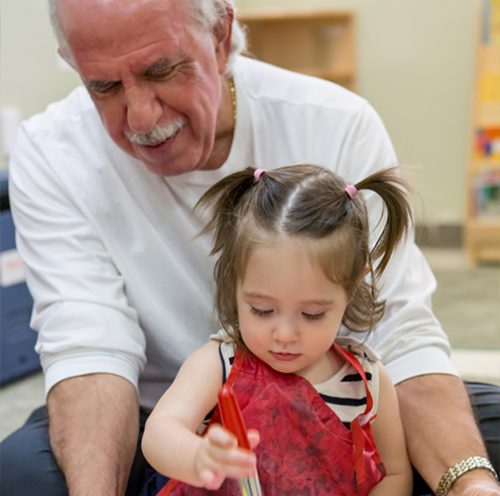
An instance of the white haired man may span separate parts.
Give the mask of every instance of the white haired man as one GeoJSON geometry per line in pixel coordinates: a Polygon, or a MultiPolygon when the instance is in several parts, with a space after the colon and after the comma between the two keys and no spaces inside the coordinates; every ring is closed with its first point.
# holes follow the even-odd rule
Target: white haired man
{"type": "MultiPolygon", "coordinates": [[[[221,177],[249,164],[259,167],[307,161],[330,167],[351,182],[396,161],[392,145],[376,113],[363,99],[331,83],[285,71],[238,55],[244,41],[230,0],[50,0],[51,15],[62,56],[79,72],[84,86],[23,124],[10,166],[10,194],[18,235],[18,248],[26,264],[28,283],[35,301],[32,325],[39,333],[37,345],[46,377],[47,407],[35,411],[25,426],[2,442],[2,494],[83,495],[138,494],[147,470],[137,449],[143,420],[188,354],[208,338],[203,329],[219,327],[213,312],[210,240],[197,236],[204,221],[193,215],[192,208],[203,191],[221,177]]],[[[452,486],[449,495],[500,496],[464,387],[450,363],[448,340],[431,312],[430,296],[436,285],[428,267],[411,238],[400,249],[387,269],[381,296],[387,300],[387,316],[368,339],[386,365],[397,386],[411,460],[430,487],[436,488],[449,467],[466,469],[452,486]]],[[[498,448],[498,435],[492,435],[490,457],[498,448]]],[[[380,206],[373,202],[374,220],[380,206]]],[[[498,404],[498,391],[490,392],[498,404]]]]}

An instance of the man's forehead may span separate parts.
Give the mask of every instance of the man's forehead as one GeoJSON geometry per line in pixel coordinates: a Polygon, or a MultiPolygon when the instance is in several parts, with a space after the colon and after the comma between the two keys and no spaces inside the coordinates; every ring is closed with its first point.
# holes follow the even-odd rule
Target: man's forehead
{"type": "MultiPolygon", "coordinates": [[[[158,65],[164,66],[178,62],[185,50],[185,46],[190,45],[188,37],[199,30],[192,26],[193,19],[186,18],[185,10],[177,8],[169,10],[140,12],[136,15],[126,15],[122,9],[115,17],[107,19],[97,14],[91,15],[87,12],[70,28],[74,20],[70,18],[65,26],[66,39],[79,72],[86,81],[120,79],[117,73],[124,71],[131,71],[135,73],[141,73],[150,67],[159,69],[158,65]],[[94,16],[96,21],[90,22],[94,16]]],[[[172,0],[163,0],[165,4],[172,0]]],[[[87,0],[91,2],[104,0],[87,0]]],[[[105,0],[109,2],[115,2],[115,0],[105,0]]],[[[137,0],[148,2],[153,0],[137,0]]]]}
{"type": "MultiPolygon", "coordinates": [[[[57,13],[60,25],[65,33],[69,34],[76,31],[82,33],[94,33],[101,28],[109,26],[110,31],[124,23],[147,23],[154,19],[160,19],[172,24],[186,21],[186,15],[191,17],[190,2],[183,0],[57,0],[57,13]]],[[[147,29],[147,24],[143,27],[147,29]]]]}
{"type": "Polygon", "coordinates": [[[111,12],[133,12],[144,8],[156,10],[165,7],[171,7],[177,4],[184,4],[183,0],[55,0],[58,13],[70,13],[77,9],[85,11],[104,13],[108,11],[111,12]]]}

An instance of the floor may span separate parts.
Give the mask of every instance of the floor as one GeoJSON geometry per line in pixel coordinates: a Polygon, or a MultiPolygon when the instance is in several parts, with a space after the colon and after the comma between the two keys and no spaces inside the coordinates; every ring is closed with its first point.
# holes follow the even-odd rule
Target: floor
{"type": "MultiPolygon", "coordinates": [[[[452,359],[464,378],[492,382],[500,385],[500,265],[482,266],[474,269],[468,268],[463,252],[459,250],[428,249],[424,250],[438,281],[438,289],[434,298],[434,309],[443,326],[447,330],[453,348],[452,359]]],[[[22,423],[33,408],[43,403],[43,379],[41,374],[36,374],[0,388],[0,440],[5,437],[22,423]]]]}
{"type": "Polygon", "coordinates": [[[433,249],[424,251],[438,282],[438,288],[433,299],[434,311],[448,334],[452,347],[452,360],[464,378],[471,380],[482,380],[500,385],[500,264],[482,265],[476,268],[468,268],[464,253],[460,250],[445,250],[433,249]]]}

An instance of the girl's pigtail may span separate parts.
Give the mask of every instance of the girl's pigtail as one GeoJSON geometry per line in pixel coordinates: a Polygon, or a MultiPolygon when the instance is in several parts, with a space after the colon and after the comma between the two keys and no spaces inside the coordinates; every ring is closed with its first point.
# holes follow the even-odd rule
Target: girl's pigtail
{"type": "Polygon", "coordinates": [[[216,284],[216,307],[222,325],[241,347],[245,350],[245,346],[238,331],[238,319],[236,302],[234,296],[236,290],[238,250],[236,240],[241,219],[249,205],[247,193],[257,184],[253,168],[246,169],[229,175],[219,181],[205,192],[195,206],[195,211],[201,208],[210,210],[210,219],[201,234],[213,232],[213,243],[211,254],[220,253],[214,268],[214,276],[216,284]]]}
{"type": "Polygon", "coordinates": [[[236,213],[239,202],[244,195],[256,182],[254,175],[255,169],[249,167],[244,170],[228,175],[218,182],[203,194],[194,207],[195,210],[204,209],[209,209],[212,213],[209,221],[200,234],[204,234],[214,231],[214,239],[211,254],[215,254],[219,252],[227,240],[232,238],[231,234],[236,226],[236,213]]]}
{"type": "Polygon", "coordinates": [[[370,259],[373,261],[379,260],[373,271],[375,277],[378,278],[386,267],[396,246],[399,242],[406,234],[412,222],[413,215],[408,196],[408,187],[405,181],[400,177],[397,166],[392,168],[384,169],[369,176],[355,185],[357,190],[370,190],[378,194],[384,202],[387,218],[381,234],[370,253],[370,259]]]}

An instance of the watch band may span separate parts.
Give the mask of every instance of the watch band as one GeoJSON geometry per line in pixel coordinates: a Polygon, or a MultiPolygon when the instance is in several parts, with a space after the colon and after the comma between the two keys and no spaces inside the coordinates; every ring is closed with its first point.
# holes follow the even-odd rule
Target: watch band
{"type": "Polygon", "coordinates": [[[477,469],[485,469],[490,471],[498,481],[498,476],[492,464],[485,457],[479,456],[472,456],[461,461],[452,466],[444,473],[439,482],[436,492],[436,496],[445,496],[459,477],[470,471],[477,469]]]}

